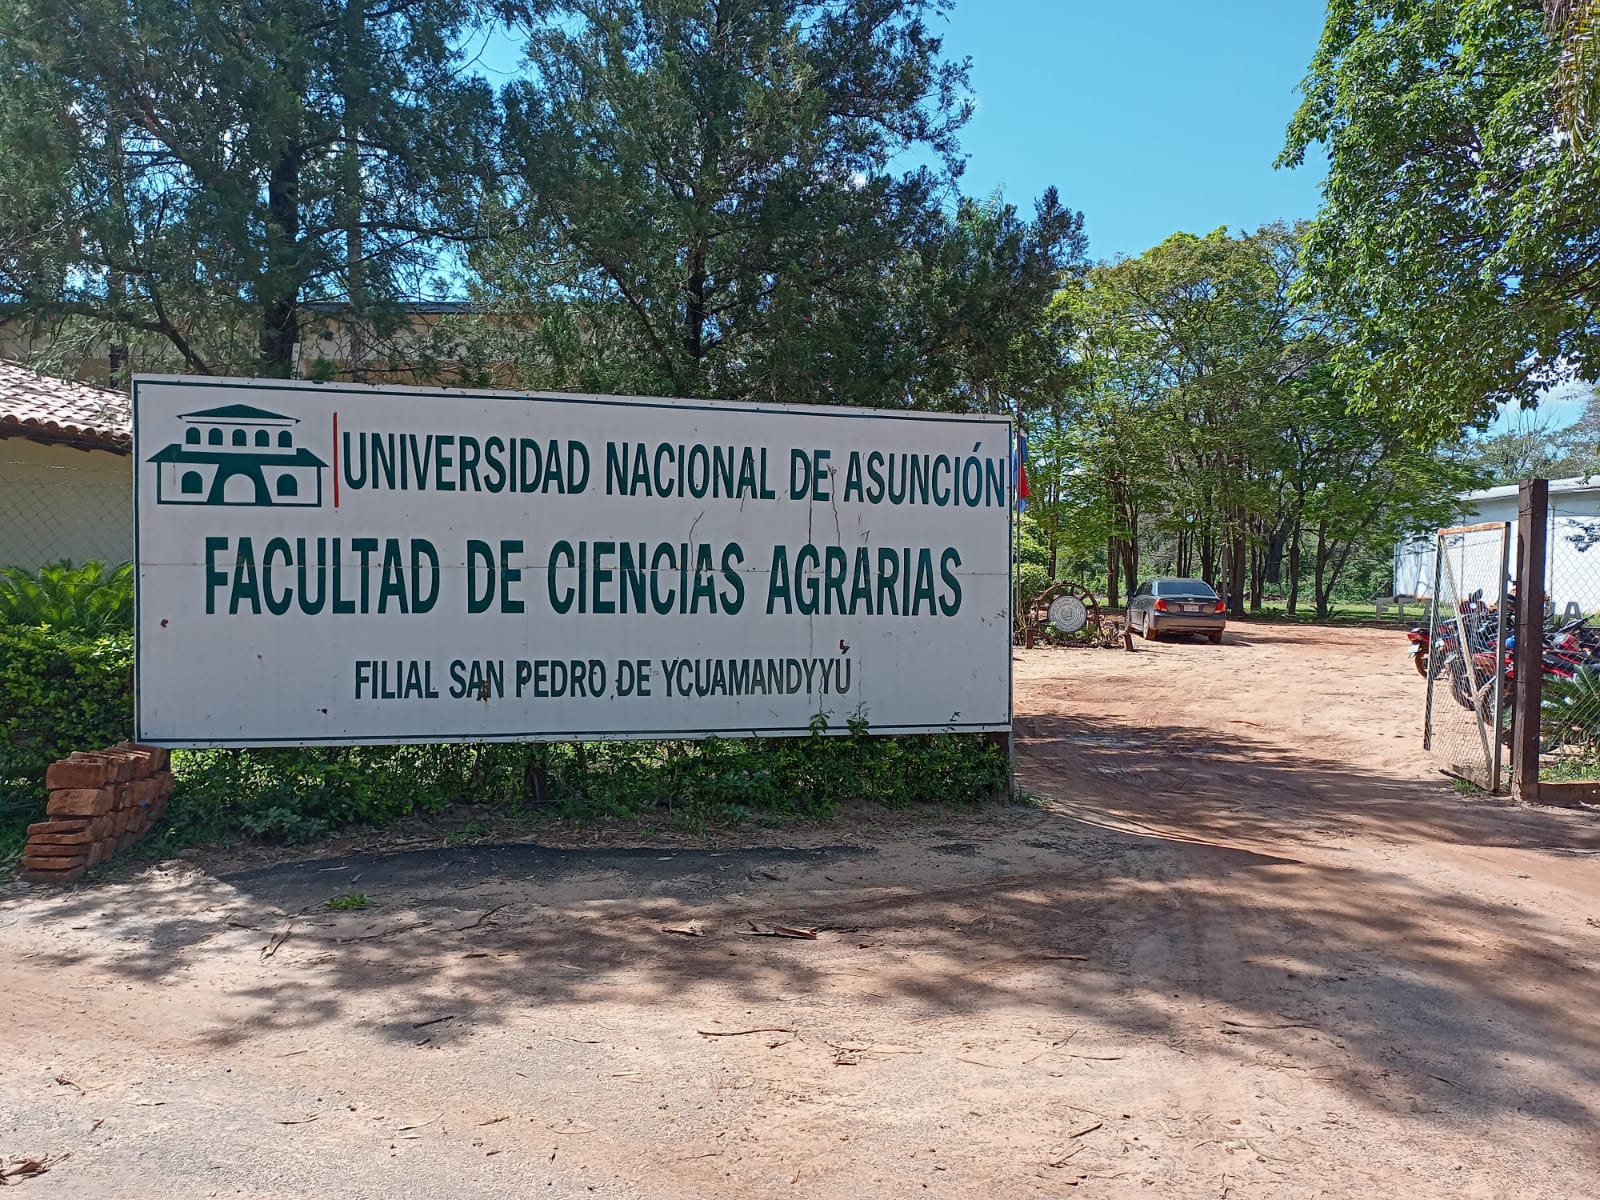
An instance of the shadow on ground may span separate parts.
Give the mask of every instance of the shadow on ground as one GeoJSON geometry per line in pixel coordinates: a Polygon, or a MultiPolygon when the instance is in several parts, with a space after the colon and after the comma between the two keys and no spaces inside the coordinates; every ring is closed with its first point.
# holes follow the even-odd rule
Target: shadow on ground
{"type": "Polygon", "coordinates": [[[1600,851],[1600,811],[1534,809],[1483,793],[1462,795],[1445,786],[1386,776],[1247,736],[1244,723],[1219,715],[1218,726],[1236,725],[1240,732],[1176,726],[1122,727],[1061,714],[1018,718],[1018,781],[1038,793],[1071,800],[1078,780],[1096,808],[1195,837],[1274,844],[1366,835],[1397,841],[1438,841],[1469,845],[1600,851]]]}
{"type": "Polygon", "coordinates": [[[1140,1049],[1155,1043],[1189,1056],[1198,1072],[1224,1060],[1293,1075],[1420,1122],[1520,1113],[1590,1130],[1600,1107],[1600,1003],[1594,935],[1485,894],[1467,895],[1383,860],[1382,847],[1407,842],[1533,849],[1588,856],[1600,849],[1594,815],[1519,808],[1268,746],[1241,733],[1172,727],[1122,728],[1051,714],[1018,721],[1020,780],[1059,805],[1001,810],[987,837],[801,850],[555,850],[529,845],[457,847],[294,863],[214,876],[162,877],[28,901],[29,919],[97,931],[117,952],[73,942],[30,958],[30,968],[85,969],[140,985],[163,985],[220,962],[231,972],[229,1016],[206,1021],[199,1040],[212,1051],[341,1026],[347,1035],[442,1044],[549,1007],[609,1004],[756,1009],[804,996],[967,1030],[1021,1011],[1140,1049]],[[334,915],[325,901],[347,890],[373,895],[376,911],[334,915]],[[819,928],[817,941],[755,936],[755,925],[819,928]],[[1377,853],[1347,854],[1342,844],[1359,837],[1377,853]]]}

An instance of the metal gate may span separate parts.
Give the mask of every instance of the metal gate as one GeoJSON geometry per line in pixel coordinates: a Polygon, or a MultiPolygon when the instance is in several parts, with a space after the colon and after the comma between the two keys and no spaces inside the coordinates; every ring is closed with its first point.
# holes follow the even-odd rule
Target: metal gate
{"type": "Polygon", "coordinates": [[[1511,541],[1511,523],[1496,522],[1438,530],[1435,548],[1434,578],[1429,625],[1428,679],[1425,702],[1424,747],[1444,760],[1449,768],[1487,791],[1501,790],[1505,717],[1505,648],[1513,617],[1506,604],[1511,541]]]}

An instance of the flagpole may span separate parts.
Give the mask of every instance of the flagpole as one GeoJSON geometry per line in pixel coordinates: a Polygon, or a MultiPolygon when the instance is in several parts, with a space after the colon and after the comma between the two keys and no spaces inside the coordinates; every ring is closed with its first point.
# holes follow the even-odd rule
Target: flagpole
{"type": "Polygon", "coordinates": [[[1021,478],[1022,464],[1021,406],[1018,398],[1013,417],[1013,457],[1017,465],[1013,472],[1010,520],[1012,534],[1010,575],[1008,582],[1012,612],[1011,627],[1008,631],[1008,678],[1010,682],[1011,694],[1008,706],[1012,727],[1007,736],[1008,778],[1008,797],[1014,801],[1017,795],[1016,781],[1014,660],[1017,617],[1015,611],[1020,554],[1021,525],[1017,494],[1021,478]]]}

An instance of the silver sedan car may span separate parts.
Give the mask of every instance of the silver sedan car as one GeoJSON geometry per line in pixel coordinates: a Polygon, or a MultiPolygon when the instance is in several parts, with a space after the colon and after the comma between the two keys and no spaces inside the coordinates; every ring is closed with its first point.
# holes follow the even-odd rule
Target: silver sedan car
{"type": "Polygon", "coordinates": [[[1127,616],[1129,630],[1141,632],[1147,640],[1154,640],[1164,633],[1203,633],[1213,644],[1220,643],[1226,624],[1227,605],[1208,584],[1201,580],[1181,578],[1156,578],[1140,585],[1129,600],[1127,616]]]}

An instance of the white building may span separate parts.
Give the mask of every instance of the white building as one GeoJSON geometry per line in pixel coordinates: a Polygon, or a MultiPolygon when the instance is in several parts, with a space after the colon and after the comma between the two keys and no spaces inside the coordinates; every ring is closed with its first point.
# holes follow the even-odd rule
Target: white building
{"type": "Polygon", "coordinates": [[[66,558],[78,564],[93,558],[116,564],[133,558],[132,526],[131,414],[128,398],[121,393],[43,375],[12,362],[0,361],[0,565],[33,568],[66,558]]]}
{"type": "MultiPolygon", "coordinates": [[[[1549,482],[1550,527],[1548,536],[1546,589],[1556,614],[1600,613],[1600,477],[1553,480],[1549,482]]],[[[1482,589],[1486,601],[1499,596],[1497,540],[1492,532],[1453,539],[1447,550],[1459,595],[1482,589]]],[[[1434,585],[1437,538],[1433,533],[1415,535],[1399,543],[1394,550],[1394,586],[1396,595],[1429,596],[1434,585]]],[[[1459,525],[1508,521],[1511,525],[1511,572],[1515,572],[1515,530],[1518,514],[1519,487],[1510,485],[1462,494],[1459,525]]]]}

